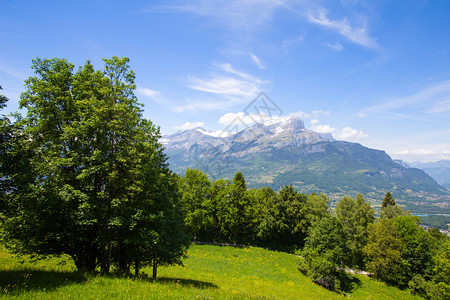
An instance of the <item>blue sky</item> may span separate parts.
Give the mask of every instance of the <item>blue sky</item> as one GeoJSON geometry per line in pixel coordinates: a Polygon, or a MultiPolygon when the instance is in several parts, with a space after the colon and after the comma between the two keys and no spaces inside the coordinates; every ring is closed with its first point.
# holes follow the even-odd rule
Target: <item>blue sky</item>
{"type": "Polygon", "coordinates": [[[144,105],[144,115],[160,126],[163,133],[171,133],[181,129],[199,125],[208,129],[221,130],[263,90],[286,115],[295,113],[304,119],[306,127],[321,132],[329,132],[339,139],[357,142],[369,147],[385,150],[393,157],[411,161],[431,161],[450,158],[450,0],[423,1],[307,0],[174,1],[38,1],[0,0],[0,83],[6,96],[11,99],[5,112],[16,111],[24,80],[32,74],[30,66],[33,58],[65,58],[79,66],[90,59],[98,69],[102,67],[102,58],[125,56],[131,58],[131,67],[136,72],[137,96],[144,105]]]}

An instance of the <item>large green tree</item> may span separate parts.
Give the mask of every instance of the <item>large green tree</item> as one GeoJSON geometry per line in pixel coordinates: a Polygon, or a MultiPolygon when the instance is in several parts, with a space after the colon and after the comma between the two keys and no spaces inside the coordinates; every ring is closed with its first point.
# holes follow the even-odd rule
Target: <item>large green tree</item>
{"type": "Polygon", "coordinates": [[[309,237],[307,237],[305,247],[302,251],[306,272],[311,278],[321,285],[331,290],[335,290],[339,291],[345,288],[344,282],[346,278],[345,270],[343,270],[346,265],[346,257],[348,254],[348,249],[346,246],[346,236],[341,222],[335,216],[331,216],[322,219],[314,226],[309,237]]]}
{"type": "MultiPolygon", "coordinates": [[[[173,217],[183,218],[183,213],[176,212],[179,196],[166,162],[166,158],[158,141],[160,129],[142,117],[141,107],[133,93],[135,76],[129,65],[129,59],[113,57],[104,61],[104,69],[96,70],[89,61],[74,73],[74,65],[63,59],[34,59],[32,67],[36,74],[25,81],[26,90],[21,96],[20,106],[27,109],[27,116],[20,122],[27,142],[15,146],[28,153],[28,180],[12,195],[5,228],[7,237],[20,253],[53,254],[68,254],[73,258],[78,269],[92,271],[99,265],[107,273],[113,263],[123,271],[127,271],[133,261],[137,270],[144,264],[156,261],[158,257],[171,257],[163,251],[173,251],[160,245],[175,243],[166,224],[174,221],[178,225],[174,227],[183,232],[182,226],[173,217]]],[[[180,235],[177,240],[179,247],[178,255],[182,256],[188,244],[187,237],[180,235]]],[[[176,259],[160,259],[161,262],[176,262],[176,259]]]]}
{"type": "Polygon", "coordinates": [[[362,249],[368,242],[368,227],[374,220],[374,210],[370,207],[370,203],[365,201],[362,195],[358,194],[355,199],[347,197],[342,198],[338,203],[335,210],[337,217],[341,222],[347,237],[347,246],[351,252],[348,258],[348,264],[354,267],[364,269],[365,256],[362,249]]]}
{"type": "Polygon", "coordinates": [[[418,217],[404,215],[398,216],[394,219],[390,218],[384,218],[380,219],[370,227],[369,236],[369,243],[364,249],[369,261],[366,268],[377,277],[387,282],[400,286],[407,286],[408,282],[416,275],[430,275],[433,267],[433,262],[432,258],[433,254],[431,245],[432,241],[430,235],[423,230],[418,217]]]}
{"type": "Polygon", "coordinates": [[[205,240],[209,235],[210,228],[211,230],[210,214],[213,209],[211,202],[211,191],[210,193],[211,183],[206,174],[199,170],[187,168],[184,175],[180,180],[180,186],[182,190],[182,200],[186,215],[186,225],[188,229],[193,236],[195,240],[205,241],[205,240]]]}
{"type": "Polygon", "coordinates": [[[263,245],[279,250],[292,251],[303,247],[304,241],[307,236],[309,225],[307,202],[307,196],[299,193],[291,186],[284,186],[278,193],[271,204],[266,214],[261,221],[258,230],[258,237],[263,245]]]}
{"type": "Polygon", "coordinates": [[[401,281],[403,281],[402,260],[401,254],[402,246],[401,238],[399,237],[393,220],[389,218],[384,218],[375,223],[370,225],[369,230],[369,239],[368,243],[364,248],[364,254],[368,257],[367,270],[376,277],[386,282],[396,284],[401,281]]]}

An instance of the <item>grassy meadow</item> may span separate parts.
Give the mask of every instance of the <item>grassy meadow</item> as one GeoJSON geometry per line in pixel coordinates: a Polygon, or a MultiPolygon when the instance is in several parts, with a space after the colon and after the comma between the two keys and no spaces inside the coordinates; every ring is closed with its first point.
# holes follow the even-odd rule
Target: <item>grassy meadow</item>
{"type": "Polygon", "coordinates": [[[184,262],[184,266],[159,267],[158,278],[154,281],[151,277],[151,268],[143,269],[143,275],[138,278],[123,276],[88,275],[77,273],[72,262],[64,258],[50,258],[34,262],[28,258],[13,256],[0,247],[0,298],[41,299],[100,299],[104,298],[131,299],[296,299],[330,299],[348,297],[360,299],[410,299],[417,298],[406,292],[361,275],[355,275],[353,289],[344,295],[333,293],[311,282],[309,278],[299,272],[296,265],[297,257],[286,253],[276,252],[254,247],[242,248],[226,246],[194,245],[189,250],[189,257],[184,262]]]}

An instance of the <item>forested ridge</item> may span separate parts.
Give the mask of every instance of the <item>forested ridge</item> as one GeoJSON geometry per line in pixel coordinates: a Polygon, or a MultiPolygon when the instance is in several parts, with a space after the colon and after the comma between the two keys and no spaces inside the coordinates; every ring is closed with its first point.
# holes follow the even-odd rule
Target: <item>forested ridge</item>
{"type": "Polygon", "coordinates": [[[338,202],[335,211],[330,210],[328,205],[329,201],[325,195],[299,193],[291,186],[284,186],[278,192],[266,187],[258,189],[246,189],[245,178],[241,172],[237,172],[232,180],[220,179],[212,182],[201,170],[188,169],[180,180],[186,216],[186,227],[197,241],[235,243],[259,246],[298,254],[301,258],[299,264],[299,270],[329,289],[337,291],[346,290],[352,277],[345,272],[346,268],[365,270],[376,278],[402,288],[412,288],[413,292],[426,297],[444,299],[449,295],[450,265],[450,239],[435,228],[425,231],[420,225],[419,217],[413,216],[398,205],[389,191],[382,201],[382,206],[379,217],[375,217],[375,212],[360,193],[355,198],[345,197],[338,202]]]}

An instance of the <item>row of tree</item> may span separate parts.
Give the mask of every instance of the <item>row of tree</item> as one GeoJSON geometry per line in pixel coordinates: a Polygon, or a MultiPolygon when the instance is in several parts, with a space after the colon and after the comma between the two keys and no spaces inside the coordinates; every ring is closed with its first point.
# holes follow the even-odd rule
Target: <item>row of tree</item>
{"type": "Polygon", "coordinates": [[[247,189],[244,177],[241,172],[237,172],[232,180],[220,179],[212,182],[202,171],[194,169],[187,169],[184,176],[179,179],[182,192],[182,201],[186,217],[185,221],[188,230],[193,236],[195,240],[210,242],[223,242],[264,246],[278,250],[293,251],[302,247],[311,227],[328,213],[328,199],[323,195],[307,195],[299,193],[291,186],[284,186],[278,193],[267,187],[259,189],[247,189]]]}
{"type": "MultiPolygon", "coordinates": [[[[168,167],[162,145],[157,142],[160,137],[159,128],[143,117],[141,107],[133,92],[136,87],[134,82],[135,76],[129,65],[129,59],[113,57],[104,61],[104,67],[97,71],[89,61],[75,72],[74,65],[63,59],[35,59],[32,66],[35,75],[25,80],[25,92],[21,94],[20,107],[28,110],[25,117],[18,115],[1,118],[0,172],[0,221],[3,241],[13,250],[20,253],[44,255],[68,254],[72,257],[78,269],[84,271],[93,271],[98,269],[108,273],[112,265],[121,272],[128,272],[133,265],[136,273],[145,265],[152,265],[155,277],[157,265],[180,263],[190,244],[190,237],[185,233],[183,212],[179,203],[181,196],[176,175],[172,174],[168,167]]],[[[2,109],[6,103],[7,97],[1,96],[2,109]]]]}
{"type": "Polygon", "coordinates": [[[345,271],[346,267],[367,271],[377,278],[400,287],[410,286],[415,292],[428,297],[445,299],[450,293],[450,239],[436,229],[425,231],[420,225],[420,219],[403,210],[388,191],[385,197],[378,217],[368,201],[359,193],[355,199],[346,196],[338,202],[334,212],[328,208],[329,201],[325,195],[308,195],[299,193],[290,186],[284,186],[277,193],[269,188],[247,189],[242,172],[237,172],[232,180],[221,179],[211,182],[201,170],[187,169],[183,177],[179,178],[183,195],[182,202],[186,217],[186,226],[196,240],[207,242],[227,242],[261,246],[284,251],[296,252],[302,256],[299,266],[300,270],[311,277],[318,283],[330,289],[340,291],[348,289],[351,280],[345,271]]]}

